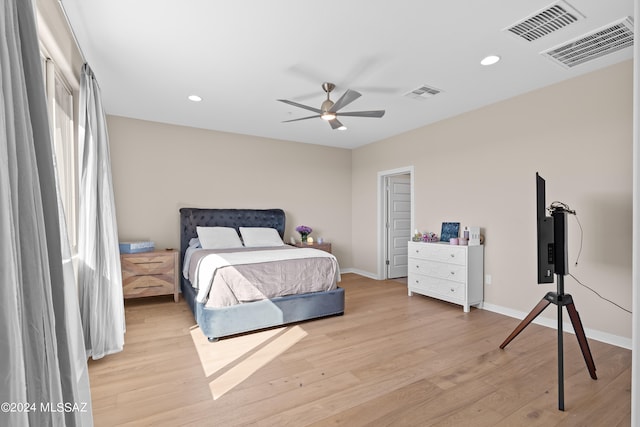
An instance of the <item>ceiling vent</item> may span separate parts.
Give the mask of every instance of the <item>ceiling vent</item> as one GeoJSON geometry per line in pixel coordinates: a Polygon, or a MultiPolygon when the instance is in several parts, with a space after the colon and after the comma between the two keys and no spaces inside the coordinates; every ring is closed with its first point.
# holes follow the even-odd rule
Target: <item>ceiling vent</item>
{"type": "Polygon", "coordinates": [[[422,100],[430,98],[442,92],[441,90],[425,85],[423,85],[403,95],[413,99],[420,99],[422,100]]]}
{"type": "Polygon", "coordinates": [[[589,61],[620,50],[633,46],[634,39],[633,24],[632,18],[627,17],[621,20],[564,44],[542,52],[541,53],[560,65],[566,68],[571,68],[589,61]]]}
{"type": "Polygon", "coordinates": [[[502,30],[507,31],[516,36],[530,42],[534,41],[574,23],[584,18],[583,15],[565,1],[559,1],[513,25],[502,30]]]}

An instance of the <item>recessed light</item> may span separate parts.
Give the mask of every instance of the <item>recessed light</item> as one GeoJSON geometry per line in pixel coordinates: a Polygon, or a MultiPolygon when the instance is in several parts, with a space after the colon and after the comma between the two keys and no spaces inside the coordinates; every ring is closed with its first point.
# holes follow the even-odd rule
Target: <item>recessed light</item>
{"type": "Polygon", "coordinates": [[[200,96],[196,95],[192,95],[188,96],[189,101],[198,102],[202,101],[202,98],[200,96]]]}
{"type": "Polygon", "coordinates": [[[486,65],[484,66],[492,65],[500,61],[500,56],[494,55],[489,55],[481,60],[481,65],[486,65]]]}

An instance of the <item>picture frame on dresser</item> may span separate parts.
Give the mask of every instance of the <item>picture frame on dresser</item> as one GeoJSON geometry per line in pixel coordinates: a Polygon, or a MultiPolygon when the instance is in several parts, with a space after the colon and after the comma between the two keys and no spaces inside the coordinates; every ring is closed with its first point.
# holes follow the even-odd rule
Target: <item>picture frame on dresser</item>
{"type": "Polygon", "coordinates": [[[440,240],[443,242],[449,242],[451,238],[455,238],[459,237],[460,222],[443,222],[441,228],[441,236],[440,240]]]}

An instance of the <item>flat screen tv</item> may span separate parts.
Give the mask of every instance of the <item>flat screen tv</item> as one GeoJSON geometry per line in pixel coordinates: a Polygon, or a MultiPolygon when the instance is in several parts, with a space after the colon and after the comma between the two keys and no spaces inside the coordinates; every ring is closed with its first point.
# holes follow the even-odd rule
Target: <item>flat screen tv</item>
{"type": "Polygon", "coordinates": [[[537,262],[538,284],[554,283],[554,258],[555,254],[554,245],[554,232],[553,217],[546,215],[545,188],[545,180],[536,173],[536,207],[537,229],[537,262]]]}

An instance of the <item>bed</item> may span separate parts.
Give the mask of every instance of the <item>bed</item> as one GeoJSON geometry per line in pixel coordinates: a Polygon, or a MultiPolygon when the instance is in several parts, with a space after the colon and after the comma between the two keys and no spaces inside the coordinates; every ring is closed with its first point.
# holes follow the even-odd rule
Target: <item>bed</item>
{"type": "MultiPolygon", "coordinates": [[[[344,314],[344,290],[335,283],[332,289],[280,296],[265,299],[213,307],[202,299],[202,288],[198,289],[181,273],[181,289],[184,297],[192,311],[197,324],[210,341],[216,341],[221,338],[262,329],[330,316],[340,315],[344,314]]],[[[284,233],[286,220],[284,211],[280,209],[220,209],[180,208],[180,248],[181,272],[184,268],[185,253],[198,235],[198,227],[233,227],[238,233],[241,227],[263,227],[275,229],[282,240],[284,233]]],[[[307,252],[313,249],[302,249],[307,252]]]]}

